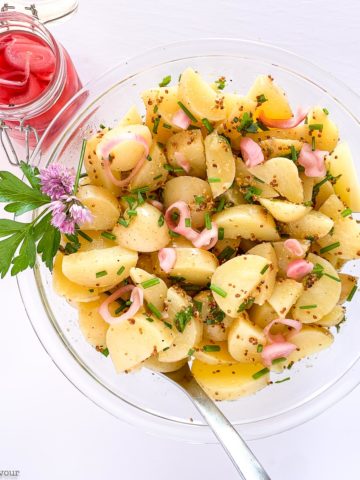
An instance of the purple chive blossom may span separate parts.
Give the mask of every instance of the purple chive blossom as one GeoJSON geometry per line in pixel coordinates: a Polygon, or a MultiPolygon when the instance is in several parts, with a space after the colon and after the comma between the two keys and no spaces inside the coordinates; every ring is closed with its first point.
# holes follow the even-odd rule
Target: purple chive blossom
{"type": "Polygon", "coordinates": [[[51,202],[50,209],[52,212],[52,218],[51,223],[54,227],[59,229],[61,233],[68,234],[74,234],[75,232],[76,224],[80,225],[92,221],[92,216],[89,210],[85,207],[73,196],[63,196],[58,200],[51,202]]]}
{"type": "Polygon", "coordinates": [[[73,191],[75,179],[75,172],[73,168],[68,168],[63,165],[59,164],[53,164],[48,167],[41,170],[40,174],[41,188],[42,192],[50,197],[52,201],[56,201],[60,199],[63,195],[70,195],[73,191]]]}

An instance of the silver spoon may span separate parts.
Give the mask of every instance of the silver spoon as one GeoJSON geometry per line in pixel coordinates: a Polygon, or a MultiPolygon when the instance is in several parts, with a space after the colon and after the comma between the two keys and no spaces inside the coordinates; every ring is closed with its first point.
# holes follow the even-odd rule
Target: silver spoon
{"type": "Polygon", "coordinates": [[[196,381],[189,368],[188,363],[179,370],[174,372],[161,374],[169,379],[186,393],[190,398],[202,416],[208,424],[226,452],[243,480],[271,480],[269,476],[254,455],[246,443],[216,405],[205,392],[196,381]]]}

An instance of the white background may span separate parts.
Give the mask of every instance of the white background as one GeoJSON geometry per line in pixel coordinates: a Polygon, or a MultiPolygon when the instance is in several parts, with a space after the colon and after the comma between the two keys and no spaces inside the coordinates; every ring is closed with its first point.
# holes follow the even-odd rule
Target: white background
{"type": "MultiPolygon", "coordinates": [[[[60,373],[40,345],[29,324],[16,289],[15,279],[1,281],[0,290],[1,311],[0,332],[0,469],[18,469],[23,480],[85,480],[125,478],[131,480],[147,478],[162,480],[194,479],[198,478],[236,480],[237,475],[219,446],[194,446],[152,437],[119,422],[87,400],[60,373]]],[[[67,22],[50,28],[72,55],[83,81],[87,81],[123,59],[158,44],[184,39],[208,36],[240,37],[260,40],[287,48],[312,60],[344,81],[359,93],[360,23],[360,7],[357,0],[296,0],[252,1],[230,0],[152,0],[81,0],[80,12],[67,22]]],[[[251,446],[274,480],[302,480],[335,479],[354,480],[360,478],[359,434],[359,415],[360,393],[359,389],[316,419],[289,432],[264,440],[252,442],[251,446]]],[[[0,167],[6,166],[0,152],[0,167]]]]}

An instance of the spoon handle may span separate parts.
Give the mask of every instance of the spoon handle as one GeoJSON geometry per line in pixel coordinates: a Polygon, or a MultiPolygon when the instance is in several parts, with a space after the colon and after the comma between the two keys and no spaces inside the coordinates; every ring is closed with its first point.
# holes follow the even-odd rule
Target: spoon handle
{"type": "Polygon", "coordinates": [[[199,385],[193,377],[189,381],[182,383],[182,387],[190,397],[195,405],[214,433],[217,438],[232,461],[240,476],[244,480],[271,480],[269,476],[261,465],[245,442],[220,410],[199,385]]]}

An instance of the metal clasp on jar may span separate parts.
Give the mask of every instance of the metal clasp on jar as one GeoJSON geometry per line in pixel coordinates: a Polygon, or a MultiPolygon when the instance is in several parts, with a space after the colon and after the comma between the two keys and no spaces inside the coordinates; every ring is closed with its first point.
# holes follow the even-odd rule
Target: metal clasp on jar
{"type": "Polygon", "coordinates": [[[39,141],[39,137],[38,133],[36,129],[30,125],[25,125],[22,120],[18,126],[11,127],[7,125],[4,121],[0,119],[0,142],[3,149],[8,160],[11,164],[16,166],[20,164],[21,159],[19,156],[8,132],[12,129],[17,130],[24,134],[25,156],[24,160],[28,163],[32,154],[32,150],[30,147],[30,135],[33,134],[35,138],[35,148],[39,141]]]}

